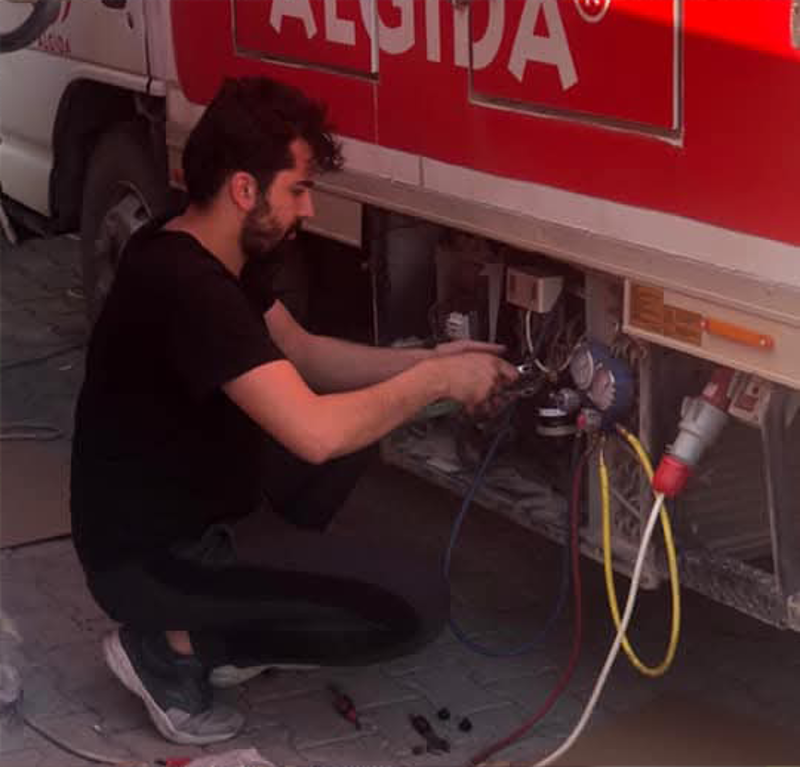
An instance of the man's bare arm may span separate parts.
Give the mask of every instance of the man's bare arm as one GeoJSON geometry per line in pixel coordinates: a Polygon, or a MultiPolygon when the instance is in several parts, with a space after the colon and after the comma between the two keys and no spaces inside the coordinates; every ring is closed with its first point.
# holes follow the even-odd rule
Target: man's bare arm
{"type": "Polygon", "coordinates": [[[266,314],[265,319],[272,338],[296,367],[302,376],[316,392],[341,392],[369,386],[389,379],[422,361],[450,354],[474,351],[497,353],[503,349],[497,345],[476,343],[458,344],[447,344],[436,349],[418,348],[385,348],[353,343],[334,338],[308,333],[293,317],[281,302],[276,301],[266,314]]]}
{"type": "Polygon", "coordinates": [[[358,450],[380,439],[437,399],[451,397],[471,409],[486,401],[497,390],[517,377],[517,369],[495,356],[475,353],[450,356],[422,362],[384,382],[351,392],[320,395],[311,390],[290,361],[284,360],[264,364],[223,385],[224,393],[258,424],[295,454],[312,463],[320,463],[358,450]]]}

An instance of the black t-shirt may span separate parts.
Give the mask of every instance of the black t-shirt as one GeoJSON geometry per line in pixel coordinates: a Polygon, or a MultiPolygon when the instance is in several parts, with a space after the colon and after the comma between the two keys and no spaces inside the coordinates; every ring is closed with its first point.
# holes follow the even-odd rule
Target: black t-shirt
{"type": "Polygon", "coordinates": [[[177,540],[198,536],[213,520],[246,514],[256,506],[261,495],[263,431],[221,391],[221,385],[262,364],[284,358],[267,332],[262,313],[272,300],[248,294],[243,284],[189,234],[150,229],[136,234],[123,255],[114,284],[93,333],[88,350],[85,379],[77,404],[72,466],[71,510],[74,542],[85,568],[96,573],[131,559],[144,559],[167,550],[177,540]]]}

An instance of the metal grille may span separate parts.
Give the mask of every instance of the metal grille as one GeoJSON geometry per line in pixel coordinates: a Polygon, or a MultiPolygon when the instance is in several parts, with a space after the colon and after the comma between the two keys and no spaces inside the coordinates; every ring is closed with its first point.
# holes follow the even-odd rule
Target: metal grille
{"type": "Polygon", "coordinates": [[[718,441],[706,456],[676,508],[675,525],[683,545],[744,560],[750,560],[771,555],[771,546],[766,491],[762,467],[763,462],[760,431],[736,422],[730,422],[718,441]]]}

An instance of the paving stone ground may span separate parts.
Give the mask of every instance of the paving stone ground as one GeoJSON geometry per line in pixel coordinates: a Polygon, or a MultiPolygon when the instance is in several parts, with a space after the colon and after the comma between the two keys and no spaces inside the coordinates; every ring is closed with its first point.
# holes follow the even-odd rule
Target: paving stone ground
{"type": "MultiPolygon", "coordinates": [[[[235,741],[201,750],[166,744],[152,728],[139,701],[120,686],[103,665],[98,643],[113,625],[90,600],[69,537],[0,551],[0,607],[18,628],[22,643],[2,635],[0,651],[22,673],[25,713],[33,721],[76,746],[105,755],[143,761],[253,747],[278,765],[461,765],[480,748],[508,734],[536,712],[551,691],[569,655],[572,621],[565,615],[546,641],[527,655],[510,658],[484,657],[465,647],[450,630],[415,655],[364,668],[335,668],[267,674],[226,694],[248,713],[248,727],[235,741]],[[410,714],[425,714],[454,745],[449,756],[412,753],[421,740],[409,726],[410,714]],[[359,731],[334,713],[327,687],[333,681],[355,700],[364,725],[359,731]],[[461,732],[455,724],[466,715],[474,724],[470,733],[461,732]],[[445,706],[453,713],[449,722],[437,721],[436,712],[445,706]]],[[[593,763],[592,740],[608,728],[617,734],[596,753],[603,763],[629,763],[635,717],[666,700],[681,701],[677,709],[732,713],[755,734],[780,733],[764,740],[798,746],[793,760],[762,751],[763,761],[800,763],[800,636],[778,631],[685,591],[682,642],[672,671],[660,681],[645,680],[620,658],[584,739],[583,763],[593,763]]],[[[55,427],[68,450],[72,404],[80,381],[85,326],[77,269],[77,242],[62,237],[53,241],[31,240],[19,247],[0,246],[2,424],[34,421],[55,427]],[[33,365],[26,359],[55,354],[33,365]]],[[[529,641],[549,615],[558,586],[560,549],[490,513],[475,508],[464,527],[453,564],[454,613],[473,641],[507,649],[529,641]]],[[[419,550],[443,552],[460,500],[389,466],[377,466],[361,482],[336,524],[419,550]]],[[[576,723],[613,637],[599,567],[584,561],[584,651],[573,683],[548,717],[497,758],[528,764],[554,748],[576,723]]],[[[8,713],[0,718],[0,767],[85,767],[90,761],[67,754],[8,713]]],[[[669,628],[667,592],[643,593],[632,638],[657,656],[669,628]]],[[[654,743],[649,757],[636,756],[637,763],[663,764],[671,751],[654,743]]],[[[698,741],[699,763],[715,763],[698,741]]],[[[672,718],[659,723],[667,732],[676,722],[672,718]]]]}

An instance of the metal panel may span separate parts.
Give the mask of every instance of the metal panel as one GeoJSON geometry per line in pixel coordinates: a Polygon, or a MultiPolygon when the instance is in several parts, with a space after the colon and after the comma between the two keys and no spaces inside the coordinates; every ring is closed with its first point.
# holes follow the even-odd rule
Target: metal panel
{"type": "MultiPolygon", "coordinates": [[[[746,560],[762,557],[771,558],[771,545],[766,490],[762,473],[758,468],[764,463],[758,430],[732,421],[726,427],[723,435],[712,448],[698,468],[689,486],[675,505],[675,521],[676,531],[685,546],[746,560]]],[[[674,421],[677,427],[678,416],[676,412],[674,421]]]]}
{"type": "Polygon", "coordinates": [[[304,228],[313,233],[329,237],[340,242],[359,248],[362,244],[362,223],[363,207],[360,203],[327,193],[320,190],[315,190],[313,196],[315,211],[314,217],[307,222],[304,228]]]}
{"type": "MultiPolygon", "coordinates": [[[[304,14],[301,20],[288,16],[274,60],[260,43],[247,52],[236,48],[231,0],[172,0],[177,65],[182,86],[193,101],[207,103],[225,76],[261,74],[285,79],[330,104],[333,121],[341,134],[483,174],[469,179],[477,188],[487,177],[503,183],[527,182],[725,227],[734,240],[739,231],[786,243],[800,243],[800,219],[795,215],[790,191],[800,168],[800,154],[792,150],[800,133],[800,101],[786,97],[796,83],[797,55],[788,33],[791,0],[762,1],[754,15],[752,0],[727,0],[723,3],[687,0],[681,4],[684,21],[680,47],[685,65],[681,85],[661,86],[657,113],[672,112],[681,104],[686,128],[667,140],[655,133],[616,130],[614,126],[509,108],[507,103],[477,101],[470,96],[468,7],[472,5],[442,0],[370,0],[377,15],[380,78],[346,69],[350,46],[344,42],[325,56],[326,64],[310,63],[306,6],[314,12],[315,40],[324,35],[325,23],[320,7],[335,7],[344,14],[345,3],[280,2],[282,8],[304,14]]],[[[675,117],[623,114],[624,89],[612,82],[594,108],[594,113],[675,125],[675,117]]],[[[576,18],[575,3],[584,0],[515,0],[504,5],[535,9],[556,6],[576,18]]],[[[586,72],[598,58],[592,40],[571,51],[579,71],[586,72]]],[[[262,19],[278,0],[242,0],[238,3],[262,19]]],[[[509,20],[502,29],[502,46],[512,50],[520,30],[509,20]]],[[[601,64],[612,63],[623,46],[598,45],[601,64]]],[[[623,7],[672,8],[665,0],[630,0],[623,7]]],[[[582,31],[598,32],[615,18],[615,0],[603,20],[582,31]]],[[[345,18],[355,22],[366,2],[353,0],[345,18]]],[[[643,99],[633,99],[634,107],[650,99],[650,85],[643,99]]],[[[507,196],[498,206],[513,211],[507,196]]],[[[661,29],[657,36],[666,47],[668,37],[661,29]]],[[[694,252],[686,246],[678,252],[690,257],[694,252]]],[[[254,25],[245,34],[262,34],[254,25]]],[[[715,258],[725,259],[724,247],[715,258]]]]}
{"type": "Polygon", "coordinates": [[[756,311],[744,311],[675,291],[658,288],[651,289],[646,283],[627,281],[626,288],[624,326],[626,331],[632,335],[757,375],[769,380],[800,388],[800,325],[794,317],[792,321],[778,321],[761,316],[756,311]]]}
{"type": "MultiPolygon", "coordinates": [[[[624,230],[610,229],[611,234],[601,234],[580,224],[580,217],[568,224],[539,217],[534,209],[528,213],[405,184],[393,183],[387,179],[347,171],[324,178],[320,186],[329,192],[503,242],[521,250],[536,251],[576,265],[671,288],[702,300],[713,301],[779,321],[800,325],[800,275],[788,269],[798,255],[796,248],[769,241],[737,235],[675,217],[644,212],[642,221],[667,232],[672,224],[677,229],[689,225],[685,239],[694,243],[691,254],[734,246],[737,240],[764,258],[757,273],[750,274],[698,258],[689,258],[664,249],[622,238],[624,230]],[[769,261],[779,262],[785,276],[780,282],[774,279],[769,261]]],[[[597,213],[622,220],[627,213],[636,218],[637,209],[600,208],[597,213]]],[[[482,183],[484,173],[464,179],[465,191],[482,183]]],[[[588,205],[598,202],[583,198],[579,211],[585,219],[588,205]]],[[[525,191],[523,185],[511,192],[525,191]]],[[[426,184],[430,170],[425,167],[426,184]]]]}
{"type": "Polygon", "coordinates": [[[376,70],[372,42],[375,37],[375,9],[373,3],[339,2],[332,0],[305,0],[301,2],[287,2],[283,0],[264,0],[257,2],[250,0],[233,0],[236,47],[239,53],[278,62],[309,65],[321,70],[365,76],[373,75],[376,70]]]}
{"type": "Polygon", "coordinates": [[[677,135],[680,121],[681,85],[680,3],[675,0],[614,0],[536,0],[506,4],[505,0],[479,0],[470,4],[473,53],[471,60],[471,96],[474,101],[504,105],[511,109],[549,114],[554,117],[626,129],[647,134],[677,135]],[[503,30],[509,27],[517,33],[503,36],[503,30]]]}
{"type": "Polygon", "coordinates": [[[800,596],[800,525],[798,483],[798,439],[800,435],[797,419],[791,424],[787,422],[791,409],[790,393],[781,387],[776,387],[771,397],[763,428],[764,457],[773,558],[773,564],[780,593],[786,597],[800,596]]]}
{"type": "Polygon", "coordinates": [[[147,31],[149,66],[152,77],[167,83],[177,83],[177,74],[174,57],[172,21],[169,5],[162,0],[144,0],[144,8],[147,31]]]}
{"type": "MultiPolygon", "coordinates": [[[[690,551],[680,555],[680,576],[682,586],[691,588],[720,603],[729,606],[755,618],[779,627],[787,627],[787,601],[780,592],[773,574],[733,558],[712,555],[701,551],[690,551]]],[[[792,627],[800,631],[800,622],[792,627]]]]}
{"type": "MultiPolygon", "coordinates": [[[[225,77],[260,76],[272,77],[298,87],[311,97],[325,102],[329,106],[333,123],[341,133],[367,141],[376,141],[375,108],[375,81],[372,75],[364,76],[348,67],[350,45],[340,43],[333,49],[315,49],[325,63],[316,62],[305,31],[306,5],[313,15],[313,29],[309,21],[309,32],[324,30],[323,6],[316,0],[312,9],[308,1],[300,2],[282,0],[279,6],[287,15],[281,27],[291,39],[291,45],[279,47],[275,56],[271,56],[269,49],[274,36],[263,30],[264,13],[268,24],[274,4],[265,0],[243,0],[235,5],[231,0],[170,0],[174,35],[175,60],[180,84],[189,100],[196,104],[205,105],[212,99],[225,77]],[[244,20],[238,24],[236,12],[255,15],[261,22],[248,29],[244,20]]],[[[356,47],[374,56],[371,47],[365,45],[363,32],[356,47]]],[[[345,2],[338,2],[337,9],[344,11],[345,2]]],[[[358,18],[347,11],[349,20],[358,18]]]]}

